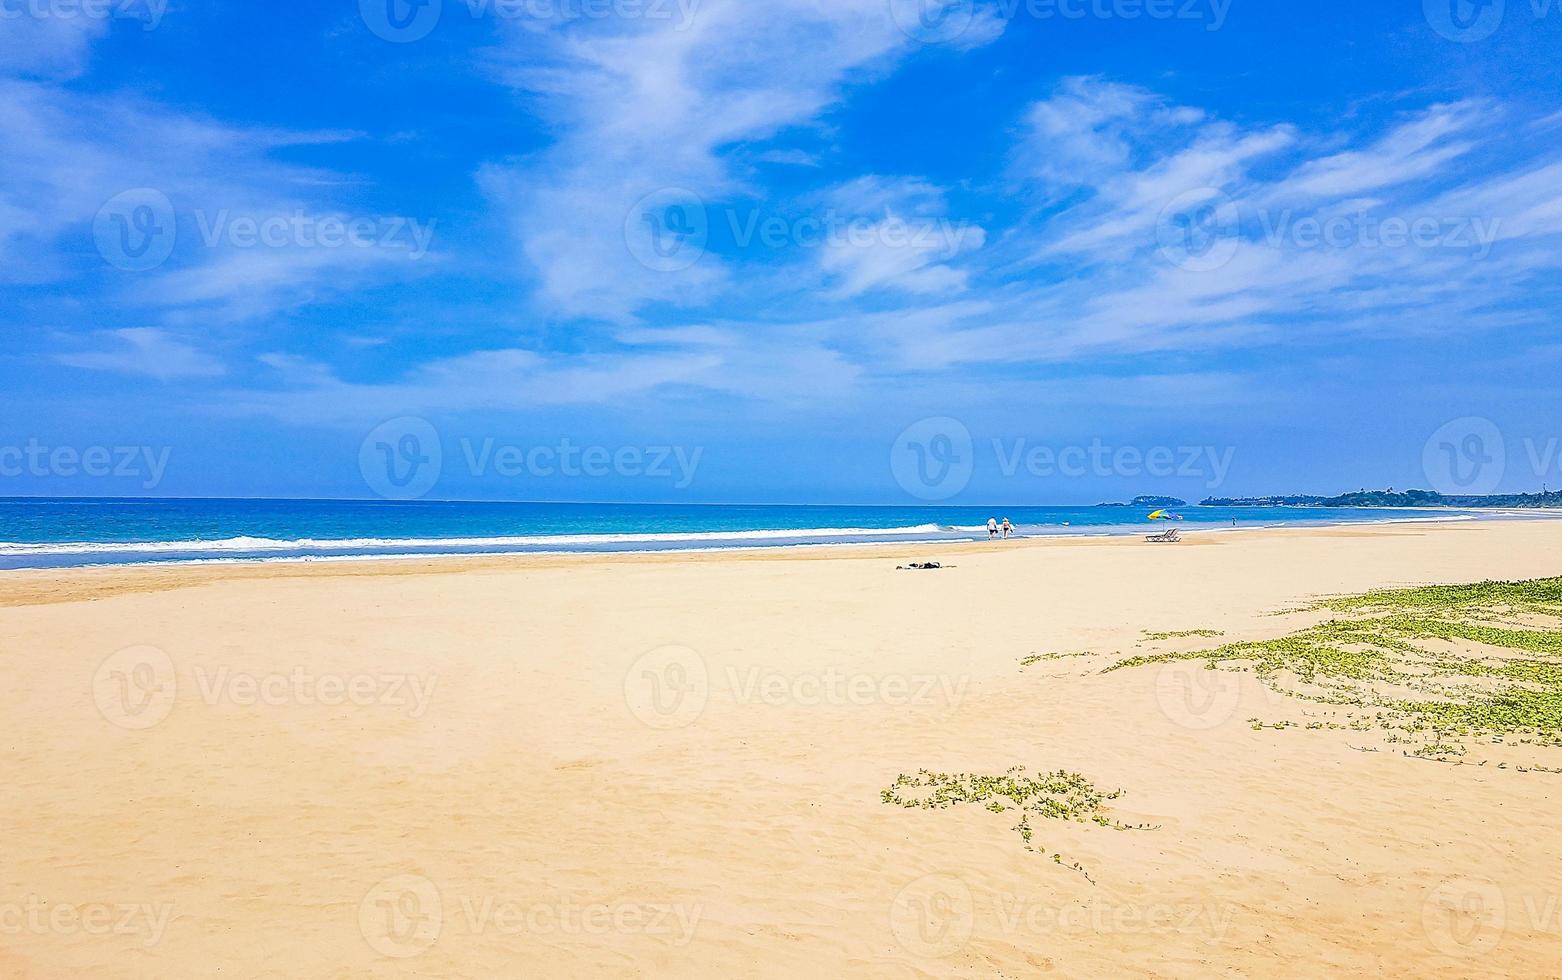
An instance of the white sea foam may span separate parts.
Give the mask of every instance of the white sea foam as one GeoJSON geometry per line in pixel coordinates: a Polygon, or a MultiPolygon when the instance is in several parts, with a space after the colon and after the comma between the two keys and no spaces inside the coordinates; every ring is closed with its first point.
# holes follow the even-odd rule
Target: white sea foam
{"type": "Polygon", "coordinates": [[[40,543],[0,542],[0,555],[155,554],[170,553],[212,554],[287,551],[326,551],[349,552],[403,548],[427,549],[446,548],[509,548],[593,546],[698,542],[789,540],[808,541],[816,539],[894,537],[948,533],[948,529],[934,523],[896,528],[821,528],[687,532],[650,532],[607,534],[568,534],[482,537],[302,539],[279,539],[241,536],[222,539],[136,542],[74,542],[40,543]]]}
{"type": "MultiPolygon", "coordinates": [[[[160,562],[337,561],[516,554],[561,554],[598,551],[622,553],[702,551],[750,547],[796,547],[901,542],[935,544],[984,538],[985,526],[925,524],[887,528],[844,527],[682,532],[655,532],[452,537],[316,538],[283,539],[249,536],[223,538],[124,542],[0,542],[0,565],[11,568],[28,567],[35,561],[47,566],[79,566],[160,562]]],[[[1221,532],[1291,526],[1346,526],[1364,524],[1464,521],[1492,517],[1536,517],[1540,514],[1425,513],[1409,516],[1403,511],[1365,520],[1341,516],[1334,520],[1256,524],[1232,527],[1216,523],[1190,522],[1186,530],[1221,532]]],[[[1138,522],[1095,524],[1080,522],[1068,527],[1051,523],[1019,526],[1017,537],[1106,536],[1138,533],[1143,529],[1138,522]]]]}

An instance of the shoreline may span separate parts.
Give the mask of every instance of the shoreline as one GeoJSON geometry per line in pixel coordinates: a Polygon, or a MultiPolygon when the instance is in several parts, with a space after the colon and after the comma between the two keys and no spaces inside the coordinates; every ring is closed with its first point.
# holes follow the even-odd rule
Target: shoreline
{"type": "MultiPolygon", "coordinates": [[[[1170,547],[1147,544],[1139,533],[1105,533],[1022,537],[1006,541],[880,542],[609,552],[525,552],[478,554],[343,557],[331,559],[209,559],[0,570],[0,608],[85,600],[120,595],[193,588],[215,583],[288,579],[361,579],[459,575],[464,573],[554,571],[627,567],[698,567],[732,563],[890,562],[1014,555],[1050,550],[1142,549],[1147,553],[1222,546],[1218,537],[1192,534],[1170,547]]],[[[1295,538],[1346,538],[1364,535],[1403,533],[1410,529],[1451,530],[1497,526],[1506,522],[1475,520],[1418,519],[1283,526],[1207,528],[1226,538],[1295,538]]]]}
{"type": "MultiPolygon", "coordinates": [[[[1424,511],[1430,516],[1371,519],[1345,518],[1335,521],[1235,525],[1174,521],[1148,522],[1137,525],[1098,525],[1071,529],[1066,525],[1042,525],[1040,530],[992,541],[968,533],[958,537],[891,540],[848,540],[853,534],[882,535],[911,532],[901,529],[837,528],[801,529],[841,540],[798,541],[776,544],[757,543],[765,537],[786,538],[793,529],[759,529],[754,531],[638,533],[631,536],[651,541],[672,540],[694,536],[740,543],[682,547],[644,548],[542,548],[518,550],[352,553],[345,549],[335,554],[210,556],[124,561],[100,561],[0,568],[0,576],[17,572],[61,572],[86,569],[274,565],[301,565],[496,559],[529,557],[668,555],[677,556],[747,552],[777,552],[840,548],[857,549],[880,547],[946,547],[1026,541],[1130,539],[1170,528],[1185,529],[1186,534],[1244,532],[1287,529],[1316,529],[1521,519],[1562,519],[1562,513],[1549,514],[1522,509],[1484,512],[1458,508],[1429,507],[1425,508],[1392,508],[1396,511],[1424,511]]],[[[42,552],[46,554],[95,555],[106,545],[125,553],[136,553],[135,544],[148,546],[142,554],[177,553],[176,545],[214,544],[197,540],[167,542],[38,542],[38,547],[80,550],[42,552]]],[[[528,535],[514,538],[531,542],[548,536],[578,542],[583,538],[622,536],[606,533],[599,535],[528,535]]],[[[324,550],[333,545],[360,544],[356,539],[311,539],[311,544],[324,550]]],[[[427,539],[427,543],[458,547],[463,538],[427,539]]],[[[973,529],[946,527],[937,533],[959,533],[973,529]]],[[[1297,506],[1292,509],[1314,512],[1330,509],[1297,506]]],[[[474,537],[472,541],[507,540],[503,538],[474,537]]]]}

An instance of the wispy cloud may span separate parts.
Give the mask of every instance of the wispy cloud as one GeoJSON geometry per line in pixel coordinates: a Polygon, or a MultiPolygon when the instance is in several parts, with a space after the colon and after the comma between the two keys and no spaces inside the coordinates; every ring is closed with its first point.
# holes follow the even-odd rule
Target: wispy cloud
{"type": "Polygon", "coordinates": [[[355,138],[347,132],[287,132],[179,111],[145,95],[74,85],[104,28],[50,24],[0,50],[0,276],[28,283],[95,284],[123,318],[58,322],[137,323],[136,329],[91,333],[85,348],[46,352],[60,364],[178,381],[232,373],[231,410],[306,423],[422,411],[527,411],[538,406],[623,405],[695,395],[726,403],[825,404],[896,390],[977,398],[1030,369],[1073,399],[1130,402],[1181,395],[1204,404],[1258,396],[1250,375],[1226,367],[1232,353],[1283,351],[1346,334],[1397,337],[1522,326],[1540,315],[1522,299],[1546,288],[1562,260],[1562,163],[1546,147],[1493,154],[1507,127],[1535,134],[1556,123],[1489,100],[1394,102],[1403,111],[1322,126],[1315,121],[1247,117],[1106,77],[1069,77],[1001,121],[1012,136],[983,168],[935,180],[858,153],[836,137],[850,99],[914,59],[976,60],[1004,26],[987,3],[955,43],[929,49],[898,19],[920,0],[704,0],[689,21],[500,21],[483,63],[534,151],[464,169],[509,234],[501,241],[474,234],[467,252],[502,253],[489,297],[432,341],[376,319],[383,306],[351,311],[350,334],[322,344],[268,330],[307,306],[355,299],[388,282],[424,284],[436,270],[470,274],[469,255],[403,248],[379,239],[363,247],[323,248],[289,237],[272,247],[205,233],[217,216],[349,221],[349,175],[299,163],[309,145],[355,138]],[[92,219],[116,193],[150,186],[171,200],[180,241],[164,264],[129,273],[93,258],[92,219]],[[641,202],[657,197],[689,205],[683,230],[703,237],[695,260],[664,269],[637,249],[648,233],[641,202]],[[787,227],[778,245],[752,246],[733,231],[777,218],[787,227]],[[848,232],[836,241],[798,234],[799,224],[828,217],[848,232]],[[195,346],[196,329],[223,329],[224,363],[195,346]],[[1123,378],[1139,378],[1137,393],[1107,390],[1123,378]]]}
{"type": "Polygon", "coordinates": [[[106,19],[89,17],[32,16],[19,9],[13,10],[7,5],[8,14],[3,19],[4,28],[0,32],[0,73],[56,79],[68,79],[80,75],[88,64],[93,43],[108,33],[110,24],[106,19]]]}
{"type": "MultiPolygon", "coordinates": [[[[708,0],[687,28],[647,24],[628,29],[514,31],[507,82],[528,94],[559,135],[552,149],[518,164],[489,167],[484,173],[485,188],[513,217],[513,229],[538,276],[540,297],[559,313],[624,318],[654,302],[696,303],[729,280],[715,256],[674,274],[645,267],[625,244],[637,201],[671,187],[713,205],[747,189],[726,158],[733,146],[751,146],[763,153],[764,143],[788,128],[813,126],[853,82],[883,71],[916,47],[881,0],[708,0]]],[[[986,25],[970,37],[990,39],[994,32],[986,25]]]]}
{"type": "Polygon", "coordinates": [[[55,360],[64,365],[84,369],[147,376],[163,381],[190,378],[208,378],[223,374],[225,370],[220,361],[161,329],[153,328],[124,328],[95,334],[93,338],[105,345],[103,349],[57,354],[55,360]]]}

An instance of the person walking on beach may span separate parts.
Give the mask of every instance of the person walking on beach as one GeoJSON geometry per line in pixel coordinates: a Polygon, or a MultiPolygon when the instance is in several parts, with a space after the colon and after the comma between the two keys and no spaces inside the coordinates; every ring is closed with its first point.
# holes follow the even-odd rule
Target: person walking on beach
{"type": "Polygon", "coordinates": [[[997,536],[998,530],[997,522],[995,518],[990,517],[987,523],[987,527],[989,535],[989,540],[993,539],[997,536]]]}
{"type": "Polygon", "coordinates": [[[1008,539],[1014,527],[1006,516],[1001,523],[1002,539],[1008,539]]]}

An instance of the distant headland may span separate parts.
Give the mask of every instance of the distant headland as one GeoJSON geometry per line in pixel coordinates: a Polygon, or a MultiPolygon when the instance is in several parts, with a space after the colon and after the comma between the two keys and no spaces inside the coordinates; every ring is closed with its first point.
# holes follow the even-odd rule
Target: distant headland
{"type": "Polygon", "coordinates": [[[1116,502],[1104,502],[1096,505],[1102,507],[1109,507],[1162,508],[1182,506],[1186,506],[1186,501],[1176,497],[1140,495],[1128,503],[1116,502]]]}
{"type": "Polygon", "coordinates": [[[1097,503],[1097,506],[1187,506],[1187,500],[1183,500],[1179,497],[1135,497],[1127,503],[1117,502],[1097,503]]]}
{"type": "Polygon", "coordinates": [[[1414,489],[1399,491],[1390,488],[1383,490],[1361,490],[1328,497],[1309,495],[1292,495],[1238,498],[1211,497],[1200,501],[1201,506],[1273,507],[1278,506],[1342,507],[1396,507],[1521,508],[1525,509],[1562,508],[1562,491],[1520,494],[1446,495],[1434,491],[1414,489]]]}

